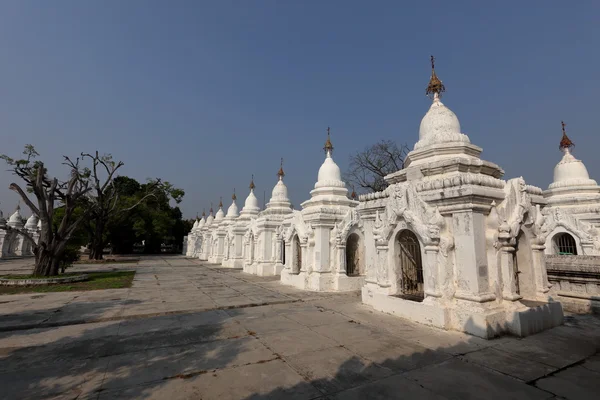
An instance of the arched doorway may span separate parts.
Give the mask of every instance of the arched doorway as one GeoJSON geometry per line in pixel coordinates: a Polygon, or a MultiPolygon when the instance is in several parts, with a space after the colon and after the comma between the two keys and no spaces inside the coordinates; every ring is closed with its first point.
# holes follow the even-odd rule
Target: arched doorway
{"type": "Polygon", "coordinates": [[[577,255],[577,247],[576,242],[573,236],[568,233],[564,232],[563,233],[559,233],[554,236],[553,241],[554,254],[563,255],[577,255]]]}
{"type": "Polygon", "coordinates": [[[421,301],[424,299],[424,281],[420,245],[418,239],[414,233],[408,230],[403,230],[397,236],[396,245],[399,268],[398,269],[398,286],[400,290],[400,295],[404,298],[412,300],[421,301]]]}
{"type": "Polygon", "coordinates": [[[361,275],[364,269],[363,264],[362,249],[360,245],[360,237],[357,233],[353,233],[348,236],[346,244],[346,272],[348,276],[355,275],[361,275]]]}
{"type": "Polygon", "coordinates": [[[254,236],[251,232],[249,239],[249,263],[252,264],[254,260],[255,245],[254,240],[254,236]]]}
{"type": "Polygon", "coordinates": [[[302,253],[301,248],[300,241],[297,235],[295,235],[292,242],[292,248],[293,246],[292,252],[293,258],[292,263],[293,261],[292,269],[293,273],[299,273],[300,270],[302,265],[302,253]]]}
{"type": "Polygon", "coordinates": [[[516,240],[514,256],[514,276],[517,293],[525,299],[535,299],[535,284],[532,265],[532,252],[530,244],[525,232],[522,229],[517,236],[516,240]]]}

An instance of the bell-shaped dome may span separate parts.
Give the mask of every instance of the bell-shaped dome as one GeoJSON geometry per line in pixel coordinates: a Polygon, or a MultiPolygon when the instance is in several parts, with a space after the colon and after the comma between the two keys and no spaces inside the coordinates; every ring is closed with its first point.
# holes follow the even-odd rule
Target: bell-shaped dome
{"type": "Polygon", "coordinates": [[[239,216],[239,211],[236,203],[236,199],[235,194],[232,197],[232,204],[229,206],[226,217],[230,219],[235,218],[239,216]]]}
{"type": "Polygon", "coordinates": [[[452,111],[441,102],[436,94],[430,108],[421,121],[419,132],[419,140],[415,146],[415,149],[432,144],[437,144],[453,142],[461,142],[470,143],[469,137],[461,133],[461,128],[459,120],[455,113],[452,111]]]}
{"type": "Polygon", "coordinates": [[[282,179],[280,178],[277,183],[274,187],[272,191],[272,195],[270,201],[270,202],[279,201],[289,201],[287,188],[282,179]]]}
{"type": "Polygon", "coordinates": [[[421,121],[419,133],[419,139],[421,140],[429,136],[436,136],[450,134],[457,134],[461,133],[461,127],[457,115],[447,107],[438,99],[435,99],[430,108],[421,121]]]}
{"type": "Polygon", "coordinates": [[[245,202],[244,206],[244,210],[249,209],[247,210],[256,209],[260,209],[259,205],[258,200],[254,194],[253,189],[252,189],[246,199],[245,202]]]}
{"type": "Polygon", "coordinates": [[[433,102],[428,111],[421,121],[419,132],[419,140],[415,145],[415,150],[428,145],[457,142],[471,143],[466,135],[461,134],[461,128],[460,123],[455,113],[453,112],[440,101],[441,96],[446,90],[444,85],[435,72],[435,59],[431,55],[431,63],[432,71],[426,94],[432,96],[433,102]]]}
{"type": "Polygon", "coordinates": [[[197,229],[200,229],[205,226],[206,222],[204,214],[203,215],[199,221],[197,227],[197,229]]]}
{"type": "Polygon", "coordinates": [[[596,185],[596,182],[590,178],[587,169],[581,160],[576,159],[570,152],[569,148],[564,148],[564,155],[560,162],[554,167],[554,178],[553,182],[550,186],[550,188],[567,186],[590,185],[596,185]]]}
{"type": "Polygon", "coordinates": [[[220,207],[215,216],[215,221],[221,221],[225,216],[225,214],[222,208],[223,207],[220,207]]]}
{"type": "Polygon", "coordinates": [[[198,227],[199,220],[197,219],[196,219],[192,227],[192,231],[196,230],[198,227]]]}
{"type": "Polygon", "coordinates": [[[22,217],[20,213],[20,206],[17,206],[16,210],[15,211],[10,217],[8,221],[8,223],[10,226],[14,226],[19,225],[19,226],[23,224],[22,219],[22,217]]]}
{"type": "Polygon", "coordinates": [[[566,124],[561,120],[562,130],[562,136],[559,147],[563,152],[564,154],[560,162],[555,166],[553,183],[548,187],[551,189],[563,187],[578,186],[587,186],[591,185],[596,186],[597,184],[594,180],[590,179],[588,171],[583,162],[577,159],[572,155],[570,149],[575,145],[567,135],[565,128],[566,124]]]}
{"type": "Polygon", "coordinates": [[[318,174],[318,183],[335,182],[341,182],[341,171],[337,164],[336,164],[331,156],[330,152],[328,152],[324,162],[319,169],[318,174]]]}
{"type": "Polygon", "coordinates": [[[35,230],[39,221],[37,216],[34,214],[32,214],[27,220],[25,226],[25,228],[32,230],[35,230]]]}
{"type": "Polygon", "coordinates": [[[211,226],[214,220],[213,212],[212,207],[209,213],[209,216],[207,217],[205,226],[211,226]]]}

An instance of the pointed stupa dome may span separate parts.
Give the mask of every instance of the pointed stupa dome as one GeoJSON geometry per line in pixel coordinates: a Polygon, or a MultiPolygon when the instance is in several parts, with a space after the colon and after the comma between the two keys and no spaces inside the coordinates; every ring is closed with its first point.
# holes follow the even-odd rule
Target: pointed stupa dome
{"type": "Polygon", "coordinates": [[[192,231],[196,230],[198,227],[199,221],[198,217],[197,217],[192,227],[192,231]]]}
{"type": "Polygon", "coordinates": [[[273,187],[270,203],[275,202],[279,202],[284,201],[289,202],[288,194],[288,190],[283,180],[285,174],[283,168],[283,157],[281,160],[280,168],[277,174],[278,178],[279,178],[277,184],[273,187]]]}
{"type": "Polygon", "coordinates": [[[581,160],[576,159],[571,153],[570,149],[575,145],[566,134],[565,123],[561,121],[563,135],[559,147],[563,152],[564,154],[560,162],[554,167],[554,180],[549,188],[551,189],[559,187],[588,185],[597,185],[596,181],[590,178],[587,169],[581,160]]]}
{"type": "Polygon", "coordinates": [[[208,217],[207,217],[205,226],[211,226],[214,220],[212,204],[211,206],[208,217]]]}
{"type": "Polygon", "coordinates": [[[25,228],[32,230],[35,230],[37,227],[39,220],[37,216],[38,215],[32,214],[27,220],[25,226],[25,228]]]}
{"type": "Polygon", "coordinates": [[[226,218],[230,219],[237,218],[239,215],[239,211],[236,203],[237,197],[235,193],[235,188],[232,197],[232,203],[229,207],[227,213],[226,218]]]}
{"type": "Polygon", "coordinates": [[[337,164],[334,161],[332,157],[333,147],[330,137],[330,128],[327,128],[327,134],[328,134],[324,149],[326,155],[325,159],[318,172],[318,180],[314,188],[334,186],[337,187],[345,186],[341,178],[341,171],[337,164]]]}
{"type": "Polygon", "coordinates": [[[220,199],[219,206],[219,208],[215,216],[215,221],[221,221],[225,216],[223,209],[222,199],[220,199]]]}
{"type": "Polygon", "coordinates": [[[197,228],[198,229],[200,229],[205,226],[206,222],[205,216],[205,212],[203,211],[202,215],[198,223],[197,228]]]}
{"type": "Polygon", "coordinates": [[[250,185],[249,184],[250,192],[248,196],[245,201],[244,207],[242,211],[242,213],[246,214],[247,213],[252,213],[254,214],[259,212],[260,210],[258,200],[254,194],[254,191],[255,185],[252,176],[252,178],[250,185]]]}
{"type": "Polygon", "coordinates": [[[280,168],[277,173],[278,180],[272,191],[272,194],[268,204],[266,206],[267,209],[273,211],[279,211],[284,213],[291,212],[291,203],[288,197],[288,190],[283,180],[285,174],[283,168],[283,157],[281,160],[280,168]]]}
{"type": "Polygon", "coordinates": [[[8,221],[8,225],[11,226],[21,226],[23,225],[21,213],[20,215],[20,205],[17,205],[15,212],[11,215],[8,221]]]}
{"type": "Polygon", "coordinates": [[[426,94],[432,97],[433,101],[428,111],[421,121],[419,132],[419,140],[415,145],[415,149],[433,144],[438,144],[454,142],[463,142],[470,143],[468,136],[461,133],[461,128],[459,120],[455,113],[443,104],[440,99],[443,92],[445,92],[445,87],[442,82],[437,76],[435,72],[434,57],[431,57],[432,72],[428,86],[426,90],[426,94]]]}

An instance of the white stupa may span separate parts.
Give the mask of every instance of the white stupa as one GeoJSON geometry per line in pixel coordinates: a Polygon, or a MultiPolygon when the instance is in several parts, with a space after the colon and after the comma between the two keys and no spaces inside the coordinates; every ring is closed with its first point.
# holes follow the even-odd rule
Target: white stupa
{"type": "Polygon", "coordinates": [[[228,226],[226,240],[227,246],[224,251],[224,256],[222,264],[224,267],[235,268],[243,268],[245,255],[250,251],[251,247],[249,237],[246,235],[249,227],[258,216],[260,209],[258,201],[254,193],[255,186],[254,179],[253,174],[249,187],[250,191],[245,201],[244,206],[238,216],[234,217],[237,213],[237,206],[235,203],[236,198],[234,193],[233,203],[230,208],[232,215],[232,223],[228,226]]]}
{"type": "Polygon", "coordinates": [[[260,212],[257,218],[249,225],[245,236],[255,238],[252,244],[255,248],[246,253],[247,256],[244,262],[244,272],[265,276],[279,275],[283,267],[284,250],[282,224],[284,219],[293,212],[288,195],[288,189],[284,182],[283,158],[277,173],[278,179],[272,191],[271,197],[264,210],[260,212]]]}
{"type": "Polygon", "coordinates": [[[562,160],[554,167],[554,178],[545,194],[549,205],[580,205],[584,203],[592,203],[597,204],[600,199],[600,188],[595,180],[591,179],[587,170],[583,162],[577,159],[572,155],[571,150],[575,145],[566,134],[565,125],[562,121],[563,135],[559,147],[563,153],[562,160]]]}
{"type": "Polygon", "coordinates": [[[20,205],[17,205],[15,211],[10,217],[7,224],[9,227],[18,229],[23,228],[23,218],[21,214],[20,213],[20,205]]]}
{"type": "Polygon", "coordinates": [[[358,290],[364,283],[363,271],[352,271],[348,275],[345,257],[347,237],[354,232],[354,226],[358,220],[355,208],[358,202],[348,198],[348,191],[341,177],[341,171],[333,159],[333,147],[330,136],[330,129],[327,128],[327,139],[324,147],[325,159],[318,172],[317,181],[310,193],[311,198],[301,204],[302,211],[294,211],[283,222],[285,247],[285,267],[281,272],[282,283],[305,289],[317,291],[337,291],[358,290]]]}
{"type": "Polygon", "coordinates": [[[591,179],[583,162],[573,156],[572,151],[574,144],[567,135],[564,122],[561,122],[562,128],[562,137],[559,147],[563,153],[563,157],[554,169],[554,178],[548,189],[543,193],[548,205],[542,210],[546,217],[546,228],[551,231],[548,235],[545,242],[545,254],[600,255],[600,187],[595,180],[591,179]]]}
{"type": "Polygon", "coordinates": [[[341,207],[345,213],[347,207],[354,207],[358,203],[348,198],[348,191],[344,182],[342,181],[340,168],[333,159],[332,155],[334,149],[330,137],[330,130],[328,127],[327,134],[328,135],[323,149],[325,153],[325,159],[318,172],[317,182],[315,183],[314,188],[310,193],[311,198],[301,204],[303,211],[303,215],[314,212],[318,212],[318,209],[324,206],[329,207],[341,207]]]}
{"type": "Polygon", "coordinates": [[[27,220],[25,226],[26,229],[32,231],[38,230],[37,229],[37,228],[39,220],[37,216],[38,215],[32,214],[27,220]]]}
{"type": "Polygon", "coordinates": [[[250,191],[245,201],[244,206],[240,214],[240,218],[244,219],[248,219],[257,216],[260,211],[259,203],[254,193],[255,186],[253,176],[251,182],[249,186],[250,191]]]}
{"type": "Polygon", "coordinates": [[[232,196],[232,203],[229,207],[226,215],[226,219],[229,220],[233,220],[239,217],[239,211],[236,203],[237,197],[234,189],[234,192],[232,196]]]}

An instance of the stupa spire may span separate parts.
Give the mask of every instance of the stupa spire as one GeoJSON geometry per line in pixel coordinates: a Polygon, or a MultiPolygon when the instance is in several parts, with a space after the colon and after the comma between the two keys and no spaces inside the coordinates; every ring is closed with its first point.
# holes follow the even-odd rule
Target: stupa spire
{"type": "Polygon", "coordinates": [[[235,193],[235,188],[233,190],[232,199],[234,202],[237,198],[237,197],[235,193]]]}
{"type": "Polygon", "coordinates": [[[283,158],[281,158],[280,167],[280,168],[277,174],[280,180],[282,180],[285,175],[283,168],[283,158]]]}
{"type": "Polygon", "coordinates": [[[251,190],[252,192],[255,188],[255,185],[253,179],[253,173],[252,176],[251,181],[249,187],[251,190]]]}
{"type": "Polygon", "coordinates": [[[356,200],[357,196],[357,192],[356,194],[355,189],[353,185],[353,189],[351,194],[351,198],[354,200],[356,200]]]}
{"type": "Polygon", "coordinates": [[[563,120],[562,122],[561,120],[562,132],[562,137],[559,146],[560,149],[564,151],[574,146],[574,144],[567,135],[565,127],[566,125],[563,120]]]}
{"type": "Polygon", "coordinates": [[[435,59],[433,55],[430,57],[431,63],[432,71],[429,83],[426,90],[426,95],[427,95],[434,100],[441,98],[441,94],[445,91],[445,87],[442,82],[437,76],[435,70],[435,59]]]}
{"type": "Polygon", "coordinates": [[[219,208],[222,208],[223,206],[222,201],[222,197],[220,197],[219,206],[219,208]]]}
{"type": "Polygon", "coordinates": [[[203,219],[206,215],[205,212],[205,209],[203,209],[202,216],[203,219]]]}
{"type": "Polygon", "coordinates": [[[330,156],[333,151],[334,148],[330,139],[330,127],[328,127],[327,130],[327,139],[324,146],[324,150],[327,155],[330,156]]]}
{"type": "Polygon", "coordinates": [[[211,207],[209,211],[209,215],[212,215],[213,213],[213,204],[211,201],[211,207]]]}

